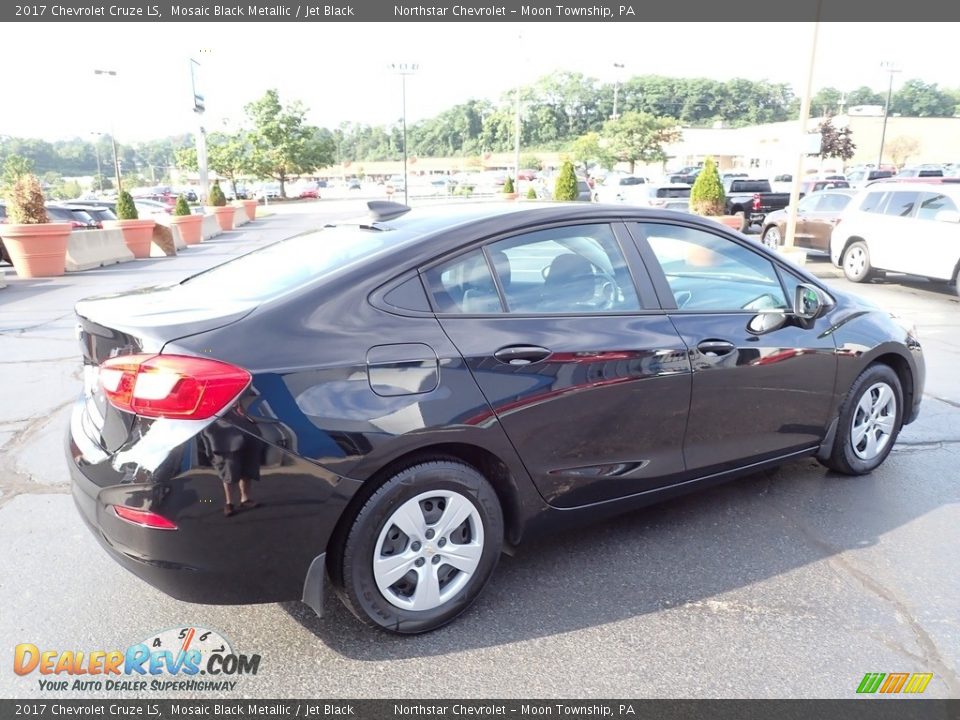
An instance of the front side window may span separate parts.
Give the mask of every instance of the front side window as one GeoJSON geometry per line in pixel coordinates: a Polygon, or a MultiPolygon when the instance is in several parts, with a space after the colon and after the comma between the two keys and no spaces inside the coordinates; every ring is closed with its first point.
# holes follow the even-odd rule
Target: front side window
{"type": "Polygon", "coordinates": [[[860,208],[861,211],[866,212],[877,213],[882,212],[882,209],[887,193],[882,191],[868,193],[862,202],[860,208]]]}
{"type": "Polygon", "coordinates": [[[893,216],[904,217],[910,217],[917,203],[919,193],[914,191],[897,191],[892,192],[884,210],[884,214],[893,216]]]}
{"type": "Polygon", "coordinates": [[[719,312],[759,312],[765,310],[788,310],[789,306],[773,263],[766,258],[728,239],[704,230],[664,224],[643,223],[639,225],[641,236],[647,240],[663,271],[679,309],[719,312]]]}
{"type": "Polygon", "coordinates": [[[574,314],[634,311],[641,309],[638,297],[624,258],[610,226],[599,224],[561,227],[524,234],[499,241],[487,246],[487,252],[495,269],[510,313],[523,314],[559,313],[574,314]]]}
{"type": "Polygon", "coordinates": [[[817,208],[818,212],[842,212],[850,202],[850,196],[837,193],[824,193],[820,198],[817,208]]]}

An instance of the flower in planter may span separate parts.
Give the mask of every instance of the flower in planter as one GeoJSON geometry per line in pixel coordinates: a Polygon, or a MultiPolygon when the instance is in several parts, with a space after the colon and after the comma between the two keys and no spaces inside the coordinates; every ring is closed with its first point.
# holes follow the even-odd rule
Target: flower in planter
{"type": "Polygon", "coordinates": [[[697,214],[707,216],[721,216],[725,214],[725,206],[726,200],[723,185],[715,164],[712,158],[708,157],[705,161],[703,169],[698,175],[691,189],[690,200],[690,209],[697,214]]]}
{"type": "Polygon", "coordinates": [[[38,178],[31,174],[25,174],[18,178],[14,183],[9,193],[8,200],[9,223],[14,224],[23,224],[28,225],[49,223],[49,218],[46,211],[44,198],[41,184],[38,178]]]}
{"type": "Polygon", "coordinates": [[[116,206],[116,215],[119,220],[135,220],[139,219],[139,215],[133,199],[129,192],[125,191],[121,191],[116,206]]]}
{"type": "Polygon", "coordinates": [[[223,207],[227,205],[227,200],[220,186],[219,181],[215,181],[209,193],[209,201],[211,206],[216,207],[223,207]]]}

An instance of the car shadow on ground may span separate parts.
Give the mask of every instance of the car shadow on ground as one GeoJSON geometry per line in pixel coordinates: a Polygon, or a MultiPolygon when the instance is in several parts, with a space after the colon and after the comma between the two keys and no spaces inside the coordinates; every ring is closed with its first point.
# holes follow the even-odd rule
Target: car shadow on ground
{"type": "Polygon", "coordinates": [[[829,473],[810,458],[581,529],[544,537],[522,546],[514,557],[503,556],[486,590],[473,607],[448,626],[423,636],[399,637],[369,629],[356,620],[338,600],[329,584],[322,620],[300,602],[281,605],[300,624],[336,652],[356,660],[379,661],[445,654],[545,637],[684,606],[778,576],[848,550],[872,546],[880,536],[944,505],[960,501],[960,490],[917,493],[915,485],[906,481],[909,459],[892,456],[881,471],[856,479],[829,473]]]}

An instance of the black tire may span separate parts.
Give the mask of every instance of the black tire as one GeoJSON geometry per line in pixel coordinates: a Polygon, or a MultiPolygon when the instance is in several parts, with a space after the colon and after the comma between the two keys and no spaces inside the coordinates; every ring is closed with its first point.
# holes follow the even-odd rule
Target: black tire
{"type": "MultiPolygon", "coordinates": [[[[431,631],[448,623],[465,611],[481,593],[498,562],[503,542],[503,515],[496,493],[488,481],[474,468],[454,460],[437,460],[416,465],[406,469],[386,481],[357,512],[341,548],[333,548],[330,566],[332,584],[347,607],[358,619],[372,627],[400,634],[416,634],[431,631]],[[455,494],[470,502],[482,525],[482,549],[475,570],[451,596],[432,609],[418,610],[399,607],[388,599],[378,586],[373,567],[375,557],[384,557],[385,546],[377,548],[382,537],[389,543],[396,526],[385,527],[401,506],[420,496],[437,491],[455,494]]],[[[422,548],[421,554],[432,559],[434,554],[441,558],[441,563],[425,562],[405,575],[386,591],[396,599],[402,598],[399,589],[410,589],[412,599],[422,573],[437,565],[436,573],[446,572],[456,579],[461,571],[442,563],[443,546],[436,546],[441,539],[416,538],[422,548]]],[[[416,541],[400,532],[402,548],[388,552],[410,553],[416,541]]],[[[419,505],[427,526],[431,523],[424,505],[430,501],[420,500],[419,505]]],[[[469,519],[461,527],[468,526],[463,535],[470,534],[469,519]]],[[[454,547],[451,531],[448,549],[454,547]]],[[[436,503],[439,513],[445,508],[436,503]]],[[[431,524],[440,527],[438,519],[431,524]]]]}
{"type": "Polygon", "coordinates": [[[841,266],[845,276],[849,281],[858,283],[868,281],[875,274],[870,263],[869,252],[865,242],[861,241],[855,241],[846,247],[841,258],[841,266]]]}
{"type": "Polygon", "coordinates": [[[761,238],[761,244],[770,249],[775,250],[782,244],[782,238],[779,227],[776,225],[771,225],[764,228],[761,238]]]}
{"type": "Polygon", "coordinates": [[[746,215],[745,211],[741,210],[733,214],[739,219],[740,226],[739,227],[740,232],[747,233],[750,226],[750,222],[746,215]]]}
{"type": "Polygon", "coordinates": [[[882,364],[872,364],[854,382],[842,406],[831,455],[825,460],[821,461],[827,468],[846,475],[861,475],[869,473],[883,463],[895,443],[901,427],[903,414],[903,394],[901,384],[897,375],[889,366],[882,364]],[[888,387],[895,402],[895,411],[892,416],[888,414],[883,417],[892,417],[891,430],[881,451],[875,457],[865,458],[858,454],[853,437],[854,425],[858,418],[858,408],[864,396],[879,386],[888,387]]]}

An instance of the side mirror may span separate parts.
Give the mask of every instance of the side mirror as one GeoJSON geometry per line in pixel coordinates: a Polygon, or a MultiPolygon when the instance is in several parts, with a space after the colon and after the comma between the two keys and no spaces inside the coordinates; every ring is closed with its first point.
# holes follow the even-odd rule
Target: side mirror
{"type": "Polygon", "coordinates": [[[941,210],[934,215],[934,220],[942,222],[955,223],[960,223],[960,212],[953,210],[941,210]]]}
{"type": "Polygon", "coordinates": [[[748,332],[755,335],[760,335],[774,331],[779,329],[785,325],[787,321],[787,315],[782,311],[766,311],[753,316],[750,320],[747,327],[748,332]]]}
{"type": "Polygon", "coordinates": [[[815,286],[807,284],[799,284],[796,289],[793,312],[796,317],[806,320],[812,320],[819,317],[830,303],[828,298],[820,289],[815,286]]]}

